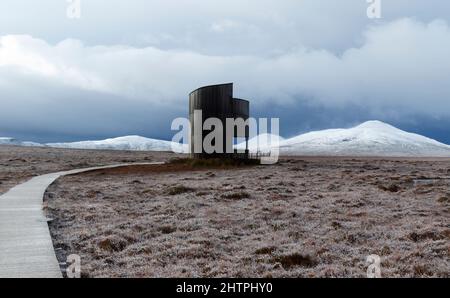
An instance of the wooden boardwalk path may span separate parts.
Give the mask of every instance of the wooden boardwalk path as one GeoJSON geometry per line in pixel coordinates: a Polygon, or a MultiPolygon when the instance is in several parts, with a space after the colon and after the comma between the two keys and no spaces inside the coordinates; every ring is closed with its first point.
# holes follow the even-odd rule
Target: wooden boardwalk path
{"type": "Polygon", "coordinates": [[[132,163],[130,164],[123,164],[74,170],[48,174],[35,177],[30,180],[11,189],[6,193],[0,196],[0,278],[61,278],[62,274],[55,253],[46,218],[43,211],[43,197],[46,190],[55,180],[62,176],[95,170],[113,168],[134,165],[138,165],[161,164],[162,163],[132,163]]]}

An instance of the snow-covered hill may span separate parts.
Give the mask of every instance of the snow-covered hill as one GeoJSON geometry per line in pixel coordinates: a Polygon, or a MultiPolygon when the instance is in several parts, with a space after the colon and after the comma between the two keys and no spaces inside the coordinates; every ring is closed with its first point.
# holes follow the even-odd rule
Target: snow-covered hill
{"type": "MultiPolygon", "coordinates": [[[[256,152],[258,151],[263,153],[270,152],[270,147],[274,146],[278,146],[282,144],[282,142],[286,140],[280,136],[279,136],[266,133],[265,134],[261,134],[255,137],[250,139],[248,143],[248,149],[252,152],[256,152]]],[[[235,146],[237,149],[241,150],[245,150],[246,146],[245,142],[242,142],[235,146]]]]}
{"type": "Polygon", "coordinates": [[[23,146],[32,147],[39,146],[43,146],[42,144],[31,142],[20,141],[16,139],[7,137],[0,137],[0,145],[4,145],[23,146]]]}
{"type": "Polygon", "coordinates": [[[168,141],[154,139],[137,136],[125,136],[123,137],[113,138],[104,140],[94,141],[84,141],[69,143],[49,143],[45,145],[56,148],[88,149],[95,149],[118,150],[147,151],[172,151],[173,147],[175,152],[183,153],[181,152],[187,152],[187,146],[185,145],[175,143],[168,141]]]}
{"type": "MultiPolygon", "coordinates": [[[[287,139],[275,136],[274,140],[278,140],[281,155],[309,155],[332,156],[388,156],[397,157],[401,156],[410,157],[450,157],[450,146],[420,135],[406,132],[379,121],[369,121],[349,129],[333,129],[311,132],[287,139]]],[[[127,136],[97,141],[85,141],[70,143],[56,143],[42,144],[18,141],[12,138],[0,138],[0,145],[39,146],[46,146],[58,148],[89,149],[124,150],[145,151],[171,151],[175,147],[175,152],[188,153],[188,146],[171,142],[137,136],[127,136]]],[[[249,149],[253,152],[259,151],[264,152],[270,151],[270,135],[264,135],[249,140],[249,149]]],[[[236,145],[240,149],[245,148],[245,144],[236,145]]]]}
{"type": "Polygon", "coordinates": [[[304,134],[282,141],[280,145],[280,150],[282,154],[289,155],[319,155],[342,156],[411,156],[450,157],[450,146],[420,135],[406,132],[396,128],[388,124],[378,121],[368,121],[358,126],[348,129],[334,129],[312,132],[304,134]]]}

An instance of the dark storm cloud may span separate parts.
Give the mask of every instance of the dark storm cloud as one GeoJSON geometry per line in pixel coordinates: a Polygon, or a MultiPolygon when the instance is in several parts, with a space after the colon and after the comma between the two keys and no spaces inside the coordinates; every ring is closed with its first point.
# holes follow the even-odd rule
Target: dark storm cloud
{"type": "Polygon", "coordinates": [[[10,86],[10,90],[2,89],[3,94],[10,94],[7,98],[2,98],[2,103],[0,111],[1,135],[12,135],[28,140],[40,142],[71,141],[89,138],[93,139],[114,136],[137,134],[152,136],[156,138],[166,138],[171,134],[170,125],[172,120],[176,117],[186,117],[184,109],[168,106],[163,103],[138,101],[118,96],[92,91],[81,90],[77,88],[67,87],[33,78],[23,80],[22,76],[21,85],[28,87],[24,88],[17,85],[10,86]],[[16,101],[19,97],[21,102],[16,101]]]}

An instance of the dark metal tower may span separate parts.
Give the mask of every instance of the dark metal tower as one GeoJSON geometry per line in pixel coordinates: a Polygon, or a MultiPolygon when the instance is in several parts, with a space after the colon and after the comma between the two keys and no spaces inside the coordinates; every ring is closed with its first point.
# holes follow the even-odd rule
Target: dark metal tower
{"type": "MultiPolygon", "coordinates": [[[[248,150],[249,128],[247,125],[245,128],[245,133],[240,133],[234,126],[234,132],[227,134],[233,136],[233,140],[227,142],[226,135],[227,137],[226,118],[236,119],[240,118],[246,121],[249,119],[249,101],[241,99],[233,98],[233,83],[202,87],[190,93],[189,100],[189,108],[191,128],[191,138],[190,145],[191,155],[196,158],[209,158],[213,157],[238,158],[249,158],[248,150]],[[202,110],[202,128],[206,119],[211,118],[217,118],[221,120],[223,124],[223,153],[207,154],[201,145],[201,153],[194,153],[195,143],[194,133],[196,129],[195,125],[199,125],[194,120],[194,110],[202,110]],[[232,148],[227,148],[234,143],[234,138],[245,138],[246,146],[245,153],[239,153],[232,148]]],[[[201,138],[202,144],[205,137],[210,131],[201,131],[201,138]]]]}

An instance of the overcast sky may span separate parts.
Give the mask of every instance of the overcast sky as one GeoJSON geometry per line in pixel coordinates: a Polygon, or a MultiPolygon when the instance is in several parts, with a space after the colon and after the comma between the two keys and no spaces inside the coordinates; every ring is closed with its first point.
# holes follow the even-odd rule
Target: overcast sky
{"type": "Polygon", "coordinates": [[[69,19],[66,13],[69,3],[65,0],[1,0],[0,8],[0,135],[43,142],[94,139],[133,134],[166,139],[171,139],[170,123],[174,117],[187,116],[188,93],[200,86],[218,83],[235,82],[235,96],[250,99],[253,116],[280,117],[282,135],[288,137],[310,130],[351,126],[367,120],[378,119],[407,130],[417,132],[450,144],[450,0],[382,0],[382,19],[368,19],[366,12],[369,4],[364,0],[176,0],[81,0],[81,19],[69,19]]]}

